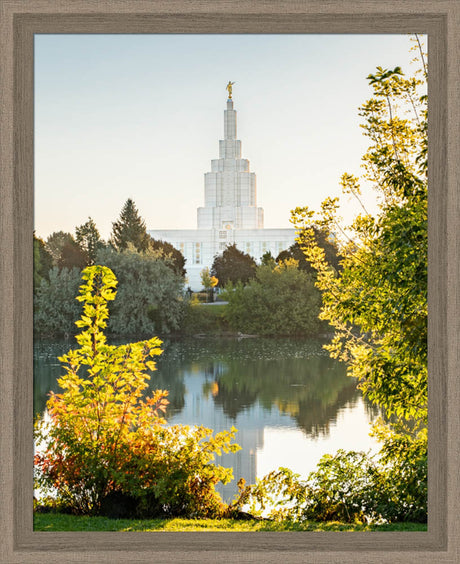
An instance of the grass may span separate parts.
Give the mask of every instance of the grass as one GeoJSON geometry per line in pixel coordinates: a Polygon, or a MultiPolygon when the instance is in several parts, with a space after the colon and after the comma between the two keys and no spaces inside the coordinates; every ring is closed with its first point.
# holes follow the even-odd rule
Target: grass
{"type": "Polygon", "coordinates": [[[271,531],[427,531],[427,525],[418,523],[399,523],[383,525],[373,525],[351,524],[336,522],[316,522],[310,521],[300,524],[285,522],[276,522],[255,520],[213,519],[184,519],[180,518],[168,519],[149,519],[145,520],[133,519],[112,519],[104,517],[93,517],[51,513],[41,514],[36,513],[34,517],[34,531],[167,531],[171,532],[188,531],[211,531],[244,532],[271,531]]]}

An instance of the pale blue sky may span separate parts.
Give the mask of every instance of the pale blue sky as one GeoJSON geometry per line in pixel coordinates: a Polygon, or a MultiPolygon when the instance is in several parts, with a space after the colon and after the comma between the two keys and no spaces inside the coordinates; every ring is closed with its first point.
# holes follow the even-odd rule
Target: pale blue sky
{"type": "Polygon", "coordinates": [[[340,195],[339,178],[344,171],[359,175],[361,158],[368,144],[359,126],[358,106],[372,95],[365,77],[379,65],[385,67],[401,66],[407,75],[413,71],[410,37],[397,35],[35,35],[35,230],[43,239],[57,229],[71,232],[91,216],[106,239],[127,197],[133,198],[148,228],[196,228],[196,208],[204,203],[204,173],[210,170],[210,160],[218,157],[218,141],[223,135],[223,116],[227,95],[225,87],[229,80],[235,81],[233,97],[238,116],[238,138],[242,140],[242,151],[257,179],[258,205],[265,209],[265,227],[289,227],[290,210],[299,204],[317,208],[326,195],[340,195]]]}

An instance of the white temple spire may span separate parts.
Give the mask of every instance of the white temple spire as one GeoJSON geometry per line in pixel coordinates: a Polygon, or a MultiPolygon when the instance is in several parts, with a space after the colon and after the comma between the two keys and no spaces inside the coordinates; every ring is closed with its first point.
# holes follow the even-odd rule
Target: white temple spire
{"type": "Polygon", "coordinates": [[[236,110],[233,109],[233,100],[228,99],[227,102],[227,108],[224,112],[224,139],[226,140],[228,139],[235,140],[237,136],[236,119],[236,110]]]}
{"type": "Polygon", "coordinates": [[[205,206],[197,209],[198,229],[263,229],[263,209],[258,207],[256,201],[256,180],[255,173],[249,171],[249,160],[241,158],[241,141],[236,138],[236,111],[233,107],[233,101],[230,97],[226,103],[226,109],[224,113],[224,139],[219,141],[219,159],[211,160],[211,172],[205,173],[205,206]]]}

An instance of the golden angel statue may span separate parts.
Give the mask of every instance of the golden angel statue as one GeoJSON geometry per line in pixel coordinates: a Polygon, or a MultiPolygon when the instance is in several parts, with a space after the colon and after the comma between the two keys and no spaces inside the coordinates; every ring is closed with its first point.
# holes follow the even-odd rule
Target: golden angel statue
{"type": "Polygon", "coordinates": [[[228,91],[228,98],[231,99],[232,99],[232,87],[235,82],[233,82],[229,81],[226,87],[226,88],[228,91]]]}

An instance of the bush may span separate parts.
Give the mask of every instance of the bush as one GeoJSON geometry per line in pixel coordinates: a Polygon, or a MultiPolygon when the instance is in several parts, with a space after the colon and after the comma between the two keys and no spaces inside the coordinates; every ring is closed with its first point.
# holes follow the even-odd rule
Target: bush
{"type": "Polygon", "coordinates": [[[59,358],[65,369],[65,375],[57,381],[63,390],[60,394],[51,393],[47,406],[49,418],[37,419],[35,426],[35,437],[39,451],[35,457],[35,479],[44,496],[55,495],[57,506],[79,514],[108,514],[112,516],[153,516],[157,515],[218,516],[226,509],[214,487],[220,481],[227,483],[232,477],[232,470],[212,464],[216,454],[238,450],[239,446],[231,443],[237,429],[212,435],[212,431],[203,427],[193,428],[182,426],[165,427],[162,415],[167,403],[167,391],[156,390],[151,397],[143,397],[150,378],[146,370],[155,370],[153,358],[161,353],[161,341],[157,338],[115,347],[107,344],[103,331],[109,314],[106,302],[114,300],[117,280],[108,267],[92,266],[82,272],[83,282],[77,299],[84,304],[83,315],[76,325],[84,330],[75,338],[80,347],[59,358]]]}
{"type": "Polygon", "coordinates": [[[306,482],[301,481],[298,476],[288,469],[282,468],[269,474],[252,486],[242,487],[239,498],[233,506],[240,508],[245,504],[250,504],[249,512],[257,517],[268,506],[273,506],[269,517],[278,519],[330,521],[355,522],[396,521],[427,522],[427,432],[422,431],[415,439],[407,435],[386,432],[387,436],[378,457],[361,452],[338,450],[334,456],[328,454],[322,457],[315,471],[310,474],[306,482]]]}
{"type": "Polygon", "coordinates": [[[215,304],[205,305],[189,303],[187,307],[182,329],[186,335],[207,334],[218,335],[229,331],[228,323],[224,316],[227,305],[221,305],[215,304]]]}
{"type": "Polygon", "coordinates": [[[226,310],[225,317],[233,329],[246,333],[265,335],[311,335],[316,334],[326,327],[324,323],[320,323],[318,319],[321,302],[320,292],[315,288],[312,276],[304,271],[298,269],[297,261],[289,260],[275,267],[268,265],[260,265],[256,271],[256,278],[248,282],[246,286],[238,283],[235,287],[227,286],[225,296],[229,303],[226,310]]]}

